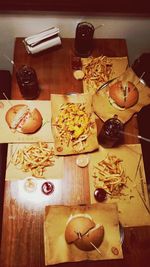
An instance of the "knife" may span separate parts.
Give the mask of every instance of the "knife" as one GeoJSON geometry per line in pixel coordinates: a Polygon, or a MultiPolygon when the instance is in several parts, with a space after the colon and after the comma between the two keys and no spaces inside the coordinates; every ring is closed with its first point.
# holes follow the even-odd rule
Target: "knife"
{"type": "MultiPolygon", "coordinates": [[[[136,171],[134,178],[134,182],[136,180],[137,174],[139,170],[140,175],[140,179],[141,181],[141,176],[142,172],[140,164],[141,163],[142,155],[141,153],[140,156],[137,166],[136,171]]],[[[149,214],[150,214],[150,209],[147,204],[145,200],[138,189],[137,186],[135,188],[145,207],[149,214]]],[[[142,191],[143,193],[144,188],[142,191]]],[[[141,188],[143,185],[142,183],[142,185],[141,188]]]]}
{"type": "Polygon", "coordinates": [[[139,167],[140,180],[141,182],[141,187],[144,200],[146,201],[145,194],[144,186],[143,181],[143,174],[141,164],[139,167]]]}
{"type": "Polygon", "coordinates": [[[136,188],[137,191],[143,203],[149,214],[150,214],[150,210],[142,196],[138,189],[136,188]]]}
{"type": "Polygon", "coordinates": [[[96,91],[97,94],[100,90],[106,88],[104,87],[108,87],[106,86],[110,84],[108,83],[110,83],[116,79],[117,77],[114,78],[110,80],[109,80],[100,86],[96,91]]]}

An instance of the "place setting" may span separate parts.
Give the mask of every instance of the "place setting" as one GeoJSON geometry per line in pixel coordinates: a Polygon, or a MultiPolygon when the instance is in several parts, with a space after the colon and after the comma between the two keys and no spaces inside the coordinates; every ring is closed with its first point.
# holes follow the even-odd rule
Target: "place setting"
{"type": "Polygon", "coordinates": [[[115,147],[106,149],[101,146],[99,151],[91,154],[89,163],[88,167],[89,171],[90,195],[91,203],[96,203],[100,202],[104,203],[117,203],[118,207],[118,212],[119,220],[123,227],[130,227],[146,225],[150,225],[150,211],[149,200],[143,161],[141,146],[140,144],[133,144],[129,145],[122,145],[117,148],[115,147]]]}
{"type": "Polygon", "coordinates": [[[53,138],[51,130],[51,108],[50,101],[32,100],[9,100],[0,100],[0,117],[1,121],[0,142],[3,143],[25,143],[36,142],[40,141],[53,142],[53,138]]]}
{"type": "Polygon", "coordinates": [[[14,180],[23,179],[28,176],[33,176],[37,179],[49,179],[53,178],[58,179],[63,178],[64,174],[64,161],[63,157],[59,157],[54,154],[54,144],[52,143],[42,142],[38,142],[36,143],[12,144],[8,144],[7,160],[6,169],[6,180],[14,180]]]}
{"type": "Polygon", "coordinates": [[[5,181],[11,183],[12,194],[15,198],[18,203],[22,203],[26,208],[28,210],[33,209],[31,208],[42,209],[45,205],[56,204],[61,204],[61,190],[64,177],[64,158],[54,155],[54,144],[45,142],[33,143],[9,143],[8,146],[6,166],[5,181]],[[16,194],[16,196],[13,195],[16,194]]]}
{"type": "Polygon", "coordinates": [[[101,120],[105,121],[115,115],[117,115],[120,120],[124,123],[131,119],[134,114],[139,112],[142,108],[150,103],[150,91],[148,86],[143,83],[142,76],[144,75],[144,71],[140,78],[135,74],[131,67],[128,67],[126,71],[122,73],[119,77],[115,78],[104,86],[99,88],[93,96],[93,103],[94,111],[101,120]],[[103,105],[99,104],[103,102],[103,105]]]}
{"type": "Polygon", "coordinates": [[[93,205],[63,206],[46,206],[45,210],[44,223],[44,237],[45,259],[45,264],[48,265],[56,264],[66,262],[77,262],[85,260],[94,260],[92,261],[111,259],[119,259],[123,258],[120,235],[118,215],[117,210],[117,206],[114,204],[91,204],[93,205]]]}

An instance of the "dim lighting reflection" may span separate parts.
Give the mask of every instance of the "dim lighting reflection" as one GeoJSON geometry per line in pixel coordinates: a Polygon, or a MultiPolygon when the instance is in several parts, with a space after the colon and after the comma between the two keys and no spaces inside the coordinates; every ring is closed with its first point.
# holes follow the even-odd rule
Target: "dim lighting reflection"
{"type": "Polygon", "coordinates": [[[60,204],[61,198],[61,179],[54,179],[48,180],[31,177],[28,177],[22,180],[18,180],[11,183],[11,193],[12,195],[19,204],[23,204],[28,209],[33,208],[33,206],[37,208],[41,208],[46,205],[53,204],[53,205],[58,204],[60,204]],[[50,194],[47,195],[42,192],[42,187],[43,183],[47,182],[50,181],[54,186],[54,191],[50,194]],[[33,182],[32,186],[30,187],[27,186],[28,181],[33,182]]]}

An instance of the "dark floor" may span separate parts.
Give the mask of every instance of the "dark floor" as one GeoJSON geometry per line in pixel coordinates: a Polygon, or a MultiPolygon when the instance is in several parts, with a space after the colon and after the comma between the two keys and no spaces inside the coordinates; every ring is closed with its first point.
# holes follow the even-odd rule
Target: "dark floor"
{"type": "MultiPolygon", "coordinates": [[[[143,107],[141,111],[139,112],[137,116],[138,120],[139,132],[140,135],[149,139],[150,139],[150,105],[143,107]]],[[[142,140],[141,141],[142,149],[144,162],[146,178],[147,179],[147,183],[150,184],[150,142],[149,142],[142,140]]]]}

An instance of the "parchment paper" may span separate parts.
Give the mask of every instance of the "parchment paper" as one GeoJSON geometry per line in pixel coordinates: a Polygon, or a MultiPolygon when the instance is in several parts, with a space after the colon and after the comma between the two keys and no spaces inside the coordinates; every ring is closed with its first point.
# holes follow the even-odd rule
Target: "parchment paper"
{"type": "MultiPolygon", "coordinates": [[[[91,94],[87,93],[88,94],[76,94],[66,95],[52,94],[51,97],[52,122],[52,131],[54,139],[55,149],[55,154],[57,155],[61,155],[76,154],[94,151],[94,150],[98,149],[97,132],[97,128],[95,120],[95,115],[93,111],[92,102],[92,98],[91,94]],[[56,126],[61,112],[61,109],[62,105],[67,105],[68,103],[72,103],[78,105],[82,104],[85,108],[85,112],[90,118],[90,125],[87,132],[88,132],[87,136],[88,136],[86,140],[82,142],[78,142],[78,137],[75,141],[79,145],[74,145],[72,140],[71,139],[71,133],[72,135],[71,131],[68,136],[69,136],[70,140],[66,138],[66,135],[61,139],[61,136],[56,126]]],[[[66,133],[65,127],[67,123],[71,124],[72,119],[67,120],[69,114],[65,114],[64,117],[66,116],[66,119],[64,120],[63,127],[63,132],[66,133]]],[[[78,119],[80,115],[77,114],[79,113],[74,113],[73,120],[76,116],[76,125],[78,125],[78,119]]],[[[82,123],[79,127],[81,126],[82,129],[82,123]]],[[[84,133],[81,135],[84,135],[85,131],[84,133]]],[[[85,132],[87,129],[86,127],[85,132]]]]}
{"type": "MultiPolygon", "coordinates": [[[[125,71],[128,66],[128,58],[126,57],[106,57],[109,64],[112,64],[112,70],[109,76],[109,79],[105,81],[105,82],[112,79],[117,77],[121,75],[125,71]]],[[[92,94],[94,94],[99,87],[105,83],[103,82],[95,83],[94,79],[90,79],[90,81],[88,81],[85,77],[83,80],[83,90],[85,93],[90,92],[92,94]]],[[[83,65],[82,69],[84,73],[85,68],[89,63],[92,59],[92,57],[88,57],[90,58],[82,58],[82,63],[83,65]]]]}
{"type": "MultiPolygon", "coordinates": [[[[28,147],[33,144],[8,144],[7,163],[6,168],[6,172],[5,179],[8,180],[14,180],[23,179],[32,175],[31,172],[26,172],[20,169],[19,169],[17,165],[16,166],[11,162],[11,158],[17,153],[17,150],[22,149],[25,147],[28,147]]],[[[45,170],[43,174],[43,178],[46,179],[54,179],[63,178],[64,174],[64,158],[62,157],[54,156],[53,155],[54,165],[52,166],[46,167],[45,170]]],[[[49,148],[54,148],[54,144],[52,143],[48,143],[49,148]]]]}
{"type": "Polygon", "coordinates": [[[80,206],[48,206],[45,208],[44,231],[45,260],[45,264],[48,265],[66,262],[76,262],[86,260],[97,260],[114,259],[118,259],[123,258],[122,250],[120,240],[119,225],[117,208],[116,204],[92,204],[94,205],[80,206]],[[99,248],[101,255],[95,250],[87,252],[79,249],[73,244],[68,244],[66,243],[64,235],[67,221],[71,214],[73,215],[80,213],[84,213],[88,214],[92,217],[96,224],[98,223],[103,224],[105,233],[103,241],[99,248]],[[114,255],[111,250],[115,246],[118,250],[118,255],[114,255]]]}
{"type": "Polygon", "coordinates": [[[126,187],[122,190],[123,195],[119,197],[112,198],[108,196],[105,202],[108,203],[117,203],[119,212],[119,219],[122,225],[128,227],[137,226],[150,225],[150,208],[147,187],[143,160],[141,148],[141,144],[137,144],[133,145],[124,145],[118,148],[105,149],[101,147],[99,152],[92,153],[90,156],[89,173],[90,185],[90,189],[91,203],[96,203],[94,196],[94,191],[95,191],[93,174],[95,165],[106,157],[108,153],[111,155],[115,155],[123,160],[122,165],[124,169],[126,174],[128,177],[126,187]]]}
{"type": "Polygon", "coordinates": [[[139,92],[139,98],[137,103],[133,106],[127,109],[123,110],[119,110],[112,106],[109,101],[108,97],[108,93],[107,93],[109,88],[108,86],[101,90],[96,94],[93,95],[93,104],[94,110],[98,117],[105,121],[115,115],[118,115],[118,118],[124,123],[126,123],[133,115],[134,114],[140,111],[142,107],[147,105],[150,104],[150,88],[144,85],[140,82],[139,83],[139,79],[130,67],[126,70],[123,75],[113,81],[110,85],[114,84],[118,81],[131,81],[137,88],[139,92]]]}
{"type": "Polygon", "coordinates": [[[32,101],[28,100],[0,100],[0,119],[1,123],[0,138],[0,143],[27,143],[40,141],[53,142],[53,138],[51,130],[51,106],[50,101],[42,101],[36,100],[32,101]],[[42,126],[36,133],[30,134],[25,134],[17,132],[18,131],[13,132],[9,127],[5,119],[5,116],[8,109],[12,106],[18,104],[25,104],[32,108],[37,108],[40,112],[42,116],[43,120],[43,122],[42,126]]]}

